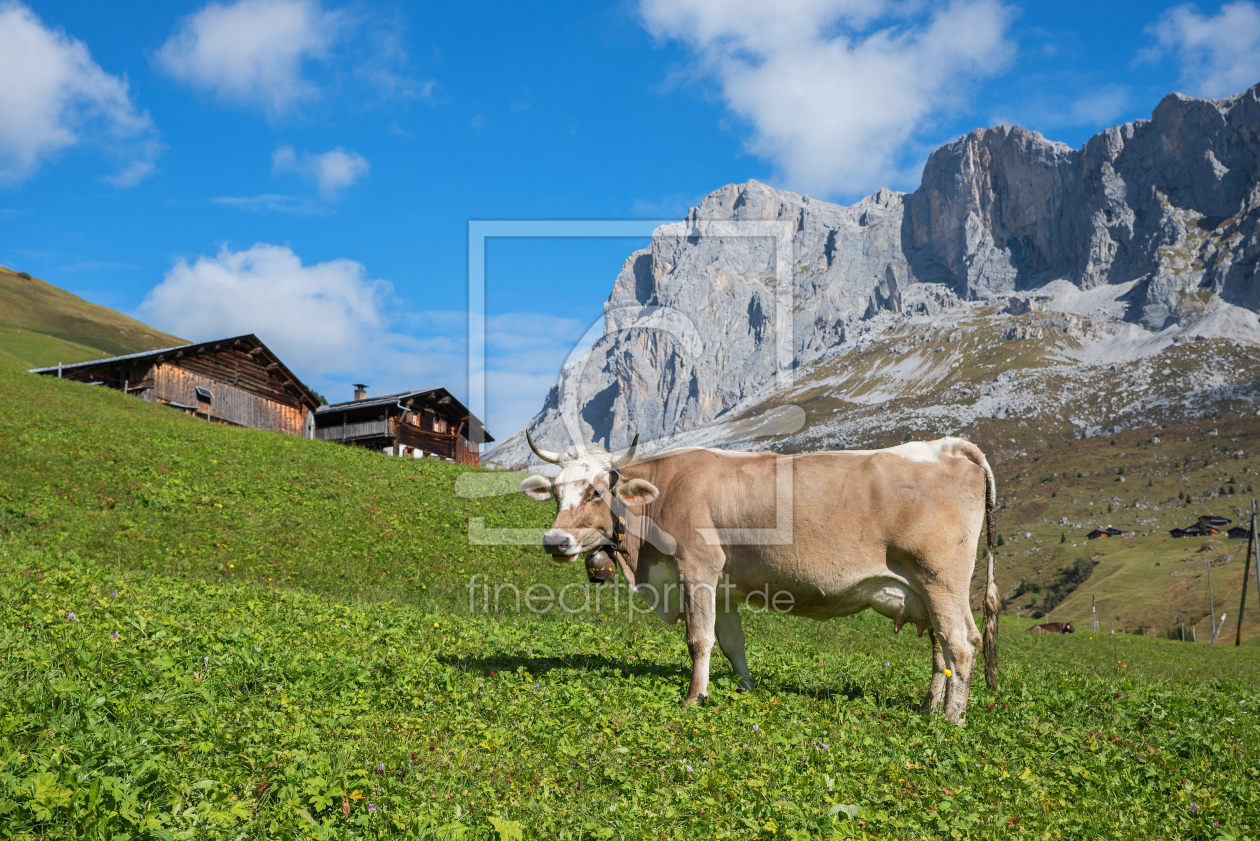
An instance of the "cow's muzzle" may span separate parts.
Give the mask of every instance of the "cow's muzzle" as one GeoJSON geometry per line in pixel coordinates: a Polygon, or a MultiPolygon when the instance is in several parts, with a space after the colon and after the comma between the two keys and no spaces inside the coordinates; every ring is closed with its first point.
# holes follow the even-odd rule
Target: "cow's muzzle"
{"type": "Polygon", "coordinates": [[[558,560],[563,559],[571,560],[575,558],[581,548],[575,539],[568,533],[556,530],[549,530],[542,537],[542,549],[558,560]]]}

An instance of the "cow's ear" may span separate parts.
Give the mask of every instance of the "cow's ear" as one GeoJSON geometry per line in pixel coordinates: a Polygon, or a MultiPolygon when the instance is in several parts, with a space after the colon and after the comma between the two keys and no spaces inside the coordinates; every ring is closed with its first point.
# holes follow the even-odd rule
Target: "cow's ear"
{"type": "Polygon", "coordinates": [[[538,501],[549,501],[552,497],[552,482],[547,478],[540,475],[533,475],[522,481],[520,487],[522,492],[531,499],[538,501]]]}
{"type": "Polygon", "coordinates": [[[638,478],[633,478],[617,484],[614,490],[615,495],[625,504],[631,506],[639,506],[647,504],[656,499],[660,491],[651,483],[646,480],[638,478]]]}

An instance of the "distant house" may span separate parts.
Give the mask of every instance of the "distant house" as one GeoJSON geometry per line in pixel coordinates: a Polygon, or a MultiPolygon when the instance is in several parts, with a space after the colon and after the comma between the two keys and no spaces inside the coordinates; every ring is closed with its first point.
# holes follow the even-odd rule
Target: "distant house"
{"type": "Polygon", "coordinates": [[[1174,538],[1195,537],[1199,537],[1216,535],[1220,533],[1218,529],[1202,522],[1197,522],[1187,528],[1183,529],[1177,528],[1170,531],[1170,535],[1174,538]]]}
{"type": "Polygon", "coordinates": [[[1199,517],[1199,522],[1212,527],[1219,529],[1230,524],[1232,520],[1217,515],[1203,515],[1199,517]]]}
{"type": "Polygon", "coordinates": [[[320,405],[317,397],[255,336],[251,334],[214,341],[173,347],[71,364],[32,369],[32,373],[69,379],[122,391],[151,403],[164,405],[215,422],[308,437],[314,437],[314,410],[320,405]]]}
{"type": "Polygon", "coordinates": [[[321,440],[340,442],[377,450],[390,455],[419,458],[431,456],[446,459],[459,464],[479,465],[479,450],[470,440],[475,440],[474,432],[479,433],[481,443],[495,441],[483,428],[479,419],[443,388],[406,392],[368,399],[365,385],[356,384],[355,400],[321,407],[315,414],[315,437],[321,440]]]}
{"type": "Polygon", "coordinates": [[[1235,526],[1227,531],[1227,537],[1230,539],[1247,539],[1251,537],[1251,533],[1250,529],[1240,526],[1235,526]]]}
{"type": "Polygon", "coordinates": [[[1096,539],[1106,537],[1119,537],[1132,535],[1134,533],[1121,530],[1110,526],[1105,529],[1096,529],[1087,534],[1087,539],[1096,539]]]}

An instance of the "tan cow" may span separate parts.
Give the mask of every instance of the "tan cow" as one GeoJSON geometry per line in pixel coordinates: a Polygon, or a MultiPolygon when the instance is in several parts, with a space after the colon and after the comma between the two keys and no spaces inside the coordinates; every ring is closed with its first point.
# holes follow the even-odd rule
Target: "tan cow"
{"type": "Polygon", "coordinates": [[[931,633],[934,673],[922,709],[943,711],[952,722],[962,723],[981,637],[968,600],[978,538],[987,525],[988,580],[984,602],[984,649],[988,688],[996,690],[997,589],[994,579],[994,477],[984,455],[973,443],[957,438],[908,443],[885,450],[825,452],[785,456],[694,448],[669,451],[633,462],[637,436],[626,454],[616,459],[599,447],[572,448],[564,454],[541,450],[526,433],[537,456],[562,468],[555,480],[535,475],[522,482],[522,491],[534,500],[556,500],[558,513],[542,547],[560,562],[604,549],[615,557],[630,587],[650,603],[665,622],[685,621],[693,671],[687,701],[705,699],[714,637],[747,689],[751,687],[738,604],[743,602],[822,620],[872,609],[893,620],[895,632],[908,622],[931,633]]]}

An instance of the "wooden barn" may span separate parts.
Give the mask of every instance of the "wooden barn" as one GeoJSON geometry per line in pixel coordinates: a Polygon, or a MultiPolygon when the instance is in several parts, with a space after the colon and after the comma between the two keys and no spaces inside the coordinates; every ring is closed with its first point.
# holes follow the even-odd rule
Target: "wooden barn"
{"type": "Polygon", "coordinates": [[[1251,536],[1251,531],[1247,527],[1239,525],[1228,530],[1227,535],[1228,539],[1249,539],[1251,536]]]}
{"type": "Polygon", "coordinates": [[[1202,522],[1197,522],[1185,529],[1177,528],[1170,530],[1171,537],[1176,538],[1211,536],[1219,534],[1219,529],[1202,522]]]}
{"type": "Polygon", "coordinates": [[[478,446],[470,443],[474,431],[479,432],[481,441],[487,443],[495,440],[481,427],[481,422],[444,388],[406,392],[368,399],[365,385],[356,384],[355,400],[321,407],[315,414],[315,438],[379,450],[389,455],[418,458],[438,457],[460,464],[477,466],[480,462],[478,446]]]}
{"type": "Polygon", "coordinates": [[[1133,532],[1129,532],[1109,526],[1105,529],[1095,529],[1087,534],[1087,539],[1095,539],[1107,537],[1117,537],[1130,536],[1133,532]]]}
{"type": "Polygon", "coordinates": [[[318,398],[253,334],[72,364],[33,369],[32,373],[69,379],[119,390],[148,402],[165,405],[211,421],[313,438],[318,398]]]}

